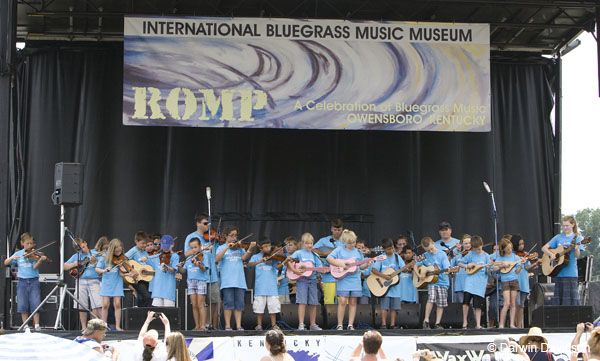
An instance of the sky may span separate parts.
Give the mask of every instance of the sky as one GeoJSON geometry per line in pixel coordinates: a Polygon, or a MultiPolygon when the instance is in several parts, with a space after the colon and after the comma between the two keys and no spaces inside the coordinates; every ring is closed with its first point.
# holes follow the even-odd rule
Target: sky
{"type": "Polygon", "coordinates": [[[585,208],[600,208],[600,99],[598,89],[598,70],[596,42],[591,33],[584,32],[580,35],[581,45],[563,57],[563,114],[562,177],[562,214],[573,214],[585,208]]]}

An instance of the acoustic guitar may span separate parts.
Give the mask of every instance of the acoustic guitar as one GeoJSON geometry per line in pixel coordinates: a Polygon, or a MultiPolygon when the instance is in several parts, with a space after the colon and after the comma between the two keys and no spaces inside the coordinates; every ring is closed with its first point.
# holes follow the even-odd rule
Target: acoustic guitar
{"type": "Polygon", "coordinates": [[[413,285],[418,289],[422,289],[428,286],[428,284],[432,284],[437,282],[439,274],[447,272],[451,273],[455,273],[459,272],[459,267],[452,267],[444,269],[440,269],[435,266],[428,266],[422,265],[415,268],[413,272],[413,285]]]}
{"type": "Polygon", "coordinates": [[[128,262],[135,271],[137,271],[137,275],[128,274],[123,276],[123,278],[127,283],[132,284],[136,284],[140,281],[144,281],[149,282],[154,278],[155,272],[153,268],[149,265],[143,265],[133,260],[129,260],[128,262]]]}
{"type": "Polygon", "coordinates": [[[558,275],[562,269],[568,266],[570,261],[570,253],[576,245],[581,244],[585,244],[590,243],[591,237],[588,236],[578,243],[576,243],[576,237],[574,237],[569,247],[558,246],[557,248],[549,250],[549,252],[553,253],[555,256],[554,260],[550,260],[550,257],[546,254],[543,255],[542,260],[542,270],[543,274],[547,276],[554,277],[558,275]]]}
{"type": "Polygon", "coordinates": [[[392,268],[387,269],[382,272],[383,274],[390,275],[392,278],[388,280],[384,278],[371,273],[366,280],[368,288],[373,296],[378,297],[383,297],[389,290],[393,286],[399,283],[400,279],[399,274],[409,269],[417,262],[413,260],[400,269],[396,270],[392,268]]]}
{"type": "Polygon", "coordinates": [[[356,262],[356,258],[340,259],[336,259],[336,261],[346,263],[349,268],[347,270],[343,267],[339,267],[331,265],[330,266],[331,275],[336,279],[341,279],[345,277],[349,274],[357,272],[358,266],[367,263],[371,261],[381,261],[387,259],[387,255],[380,255],[373,258],[368,258],[361,261],[356,262]]]}
{"type": "Polygon", "coordinates": [[[290,262],[287,266],[286,275],[290,281],[296,281],[301,278],[310,278],[315,271],[320,272],[325,272],[329,270],[329,267],[314,267],[313,263],[309,261],[304,262],[290,262]],[[300,275],[293,272],[291,268],[304,272],[300,275]]]}

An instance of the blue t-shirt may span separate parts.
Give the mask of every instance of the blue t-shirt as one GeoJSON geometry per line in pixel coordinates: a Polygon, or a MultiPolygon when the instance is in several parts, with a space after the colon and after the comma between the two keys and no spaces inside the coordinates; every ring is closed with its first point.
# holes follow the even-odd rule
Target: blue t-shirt
{"type": "MultiPolygon", "coordinates": [[[[96,272],[95,268],[97,264],[93,264],[90,260],[87,265],[87,266],[80,278],[83,279],[99,279],[100,275],[96,272]]],[[[84,263],[85,257],[90,258],[98,253],[96,250],[92,249],[86,254],[79,252],[71,256],[65,263],[75,263],[78,259],[78,253],[79,253],[79,261],[84,263]]]]}
{"type": "Polygon", "coordinates": [[[202,272],[202,276],[201,280],[209,281],[209,274],[210,276],[210,283],[219,282],[219,274],[217,265],[215,261],[218,244],[215,242],[210,242],[205,240],[204,237],[197,232],[192,232],[186,237],[184,245],[184,252],[187,252],[191,249],[190,244],[191,239],[195,238],[199,238],[201,242],[202,247],[213,245],[214,246],[212,250],[207,249],[203,251],[204,261],[206,261],[202,263],[206,266],[206,271],[202,272]]]}
{"type": "MultiPolygon", "coordinates": [[[[577,262],[575,255],[575,249],[574,247],[569,256],[570,258],[569,264],[560,271],[556,277],[578,277],[577,262]]],[[[548,244],[550,249],[554,249],[558,247],[558,246],[562,246],[566,248],[570,246],[572,241],[575,234],[568,237],[562,233],[555,236],[550,240],[548,244]]],[[[584,239],[580,235],[575,242],[580,242],[584,239]]],[[[584,249],[583,245],[580,245],[580,251],[583,251],[584,249]]]]}
{"type": "MultiPolygon", "coordinates": [[[[160,259],[158,258],[151,258],[147,263],[154,268],[155,272],[152,294],[152,298],[161,298],[175,301],[176,297],[176,282],[175,277],[176,271],[172,273],[168,271],[164,271],[160,263],[160,259]]],[[[170,262],[168,266],[176,270],[177,270],[177,263],[179,263],[179,255],[174,252],[171,256],[170,262]]]]}
{"type": "MultiPolygon", "coordinates": [[[[405,266],[405,264],[402,258],[396,254],[393,254],[392,257],[388,257],[384,260],[375,262],[373,267],[380,272],[382,272],[390,268],[394,269],[396,271],[401,268],[405,266]]],[[[389,297],[400,298],[401,296],[401,288],[399,282],[397,285],[391,286],[385,296],[385,297],[389,297]]]]}
{"type": "MultiPolygon", "coordinates": [[[[278,289],[278,294],[281,295],[288,295],[289,293],[289,280],[286,275],[287,267],[288,266],[283,266],[282,268],[278,270],[277,274],[277,278],[280,279],[278,289]]],[[[285,250],[284,253],[285,257],[288,257],[288,254],[285,250]]]]}
{"type": "Polygon", "coordinates": [[[526,261],[523,265],[522,269],[518,275],[518,277],[520,292],[526,293],[530,293],[529,278],[529,273],[526,269],[525,267],[531,265],[530,261],[526,261]]]}
{"type": "MultiPolygon", "coordinates": [[[[244,249],[227,249],[219,264],[223,277],[221,277],[220,289],[229,288],[240,288],[246,290],[247,288],[244,271],[243,262],[241,258],[245,251],[244,249]]],[[[217,254],[221,253],[222,249],[226,249],[227,245],[223,243],[217,250],[217,254]]]]}
{"type": "MultiPolygon", "coordinates": [[[[362,291],[362,287],[361,283],[360,272],[357,271],[353,273],[347,274],[344,278],[337,280],[336,291],[362,291]]],[[[326,259],[332,259],[347,260],[351,258],[356,259],[353,262],[361,261],[364,258],[362,254],[358,249],[354,248],[349,250],[345,247],[337,247],[326,259]]]]}
{"type": "MultiPolygon", "coordinates": [[[[434,244],[437,249],[445,252],[459,243],[460,243],[460,240],[451,237],[451,238],[448,242],[444,242],[445,246],[440,245],[442,241],[441,239],[435,242],[435,244],[434,244]]],[[[453,252],[454,255],[458,254],[458,249],[454,247],[453,252]]]]}
{"type": "MultiPolygon", "coordinates": [[[[191,258],[186,260],[183,266],[184,269],[186,269],[187,276],[187,280],[200,280],[204,281],[208,280],[204,277],[204,272],[201,271],[199,267],[192,262],[191,257],[189,257],[191,258]]],[[[207,267],[206,263],[206,259],[204,258],[202,262],[205,268],[206,267],[207,267]]]]}
{"type": "Polygon", "coordinates": [[[33,268],[34,264],[38,262],[32,259],[23,257],[25,251],[24,249],[18,251],[13,254],[13,256],[19,256],[19,260],[12,260],[11,265],[18,265],[18,270],[17,274],[18,278],[28,279],[39,278],[39,271],[33,268]]]}
{"type": "Polygon", "coordinates": [[[413,277],[411,272],[402,272],[400,275],[400,280],[399,285],[400,289],[401,299],[404,302],[417,302],[417,290],[414,286],[412,279],[413,277]]]}
{"type": "MultiPolygon", "coordinates": [[[[487,272],[488,268],[487,266],[471,275],[466,275],[464,282],[464,291],[474,295],[477,295],[485,298],[486,287],[488,276],[487,272]]],[[[474,263],[480,265],[489,264],[490,260],[490,256],[485,251],[481,254],[474,253],[476,251],[471,251],[464,257],[459,262],[465,264],[474,263]]]]}
{"type": "MultiPolygon", "coordinates": [[[[268,260],[267,262],[258,264],[253,267],[255,270],[255,275],[254,296],[278,296],[277,283],[277,275],[278,271],[276,266],[279,262],[268,260]]],[[[261,252],[251,257],[249,263],[257,262],[261,260],[264,256],[261,252]]]]}
{"type": "Polygon", "coordinates": [[[367,277],[369,276],[374,265],[373,263],[366,268],[367,269],[361,270],[362,277],[361,275],[362,289],[362,295],[366,297],[371,297],[371,294],[366,281],[367,277]]]}
{"type": "MultiPolygon", "coordinates": [[[[456,273],[454,283],[454,292],[457,292],[464,291],[465,279],[467,275],[465,269],[461,268],[460,268],[458,273],[456,273]]],[[[457,254],[452,260],[450,263],[452,267],[456,267],[463,257],[462,258],[462,254],[457,254]]]]}
{"type": "MultiPolygon", "coordinates": [[[[511,271],[507,273],[504,273],[500,272],[500,281],[502,282],[506,282],[515,280],[519,280],[516,271],[517,269],[521,268],[521,264],[517,264],[511,271]]],[[[496,258],[497,263],[498,262],[512,262],[520,260],[520,257],[513,253],[510,254],[512,255],[506,256],[501,256],[496,258]]]]}
{"type": "MultiPolygon", "coordinates": [[[[434,255],[428,252],[425,253],[426,257],[425,259],[416,263],[417,266],[424,265],[428,267],[431,266],[435,266],[440,270],[449,268],[450,266],[447,256],[444,252],[438,250],[434,255]]],[[[449,278],[447,274],[442,273],[438,275],[437,282],[433,284],[429,284],[428,287],[439,286],[447,288],[449,287],[449,278]]]]}
{"type": "Polygon", "coordinates": [[[144,263],[139,260],[143,257],[148,257],[148,253],[144,250],[140,250],[136,247],[138,246],[135,246],[125,253],[125,255],[129,260],[133,260],[141,264],[146,264],[144,263]]]}
{"type": "MultiPolygon", "coordinates": [[[[312,248],[328,247],[337,248],[346,246],[339,240],[333,240],[332,235],[321,238],[312,248]]],[[[338,282],[330,273],[322,274],[322,283],[338,282]]],[[[326,266],[328,266],[327,262],[322,263],[326,266]]]]}
{"type": "MultiPolygon", "coordinates": [[[[292,258],[299,260],[301,262],[311,262],[314,266],[315,267],[323,267],[320,257],[313,253],[305,250],[306,249],[300,249],[302,250],[298,250],[293,253],[292,258]]],[[[312,276],[308,279],[316,279],[316,273],[318,272],[314,272],[312,276]]]]}
{"type": "Polygon", "coordinates": [[[105,257],[99,257],[96,267],[100,269],[112,268],[110,272],[106,272],[102,274],[102,281],[100,295],[103,296],[115,297],[116,296],[123,296],[123,278],[120,274],[119,267],[114,267],[113,268],[114,264],[107,264],[105,261],[105,257]]]}

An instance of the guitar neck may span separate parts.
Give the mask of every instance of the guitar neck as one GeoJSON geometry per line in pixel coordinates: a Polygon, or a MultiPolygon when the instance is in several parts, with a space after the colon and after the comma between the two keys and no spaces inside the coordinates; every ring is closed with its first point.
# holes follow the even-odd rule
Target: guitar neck
{"type": "Polygon", "coordinates": [[[347,266],[351,267],[356,266],[366,263],[371,262],[369,261],[374,260],[374,258],[370,258],[360,261],[352,263],[347,266]]]}

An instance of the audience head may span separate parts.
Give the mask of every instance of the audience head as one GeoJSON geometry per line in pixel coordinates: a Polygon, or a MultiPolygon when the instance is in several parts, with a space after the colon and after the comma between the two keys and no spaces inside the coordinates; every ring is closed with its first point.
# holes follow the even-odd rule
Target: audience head
{"type": "Polygon", "coordinates": [[[82,333],[82,335],[100,342],[104,339],[106,332],[108,326],[107,326],[106,322],[101,319],[93,318],[88,321],[86,327],[82,333]]]}
{"type": "Polygon", "coordinates": [[[155,349],[158,344],[158,332],[155,330],[148,330],[144,336],[142,343],[144,348],[142,356],[143,361],[150,361],[153,357],[153,353],[155,349]]]}
{"type": "Polygon", "coordinates": [[[363,338],[363,346],[365,354],[376,355],[381,347],[382,341],[382,337],[379,331],[371,330],[364,333],[363,338]]]}
{"type": "Polygon", "coordinates": [[[284,333],[280,330],[268,330],[265,336],[266,343],[265,346],[272,356],[276,356],[280,354],[286,354],[286,348],[284,340],[284,333]]]}
{"type": "Polygon", "coordinates": [[[191,361],[190,355],[187,346],[184,336],[179,332],[172,332],[167,337],[166,341],[167,353],[167,360],[173,359],[177,361],[191,361]]]}
{"type": "Polygon", "coordinates": [[[589,358],[592,359],[600,359],[600,327],[595,327],[591,332],[588,340],[589,354],[590,352],[589,358]]]}

